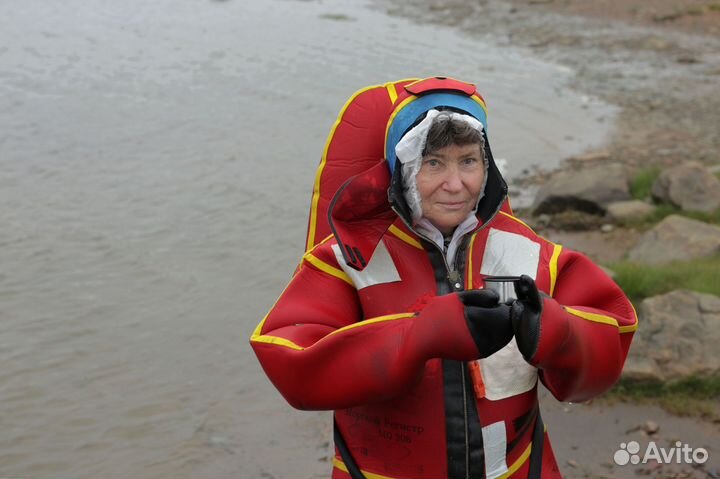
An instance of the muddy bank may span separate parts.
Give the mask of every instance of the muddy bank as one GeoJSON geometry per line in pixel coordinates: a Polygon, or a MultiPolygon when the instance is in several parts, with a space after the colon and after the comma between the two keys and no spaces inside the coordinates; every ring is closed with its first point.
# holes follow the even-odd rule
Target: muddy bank
{"type": "Polygon", "coordinates": [[[654,0],[650,2],[643,0],[595,0],[591,2],[580,0],[509,0],[514,5],[531,5],[535,8],[545,9],[555,12],[586,17],[598,18],[609,21],[619,21],[632,25],[649,26],[665,30],[675,30],[693,34],[712,35],[720,35],[720,3],[715,1],[701,0],[654,0]]]}
{"type": "MultiPolygon", "coordinates": [[[[504,45],[508,44],[526,48],[538,57],[568,66],[576,72],[571,87],[587,94],[597,95],[621,108],[607,146],[611,159],[636,167],[654,164],[668,165],[684,159],[695,159],[707,164],[719,163],[717,127],[720,121],[720,40],[715,36],[692,34],[663,21],[662,28],[639,20],[637,26],[617,19],[631,20],[632,6],[623,7],[623,2],[597,2],[616,5],[615,9],[604,8],[605,16],[597,16],[595,10],[583,5],[596,2],[553,2],[534,0],[503,2],[492,0],[469,2],[462,0],[395,0],[374,4],[394,15],[411,17],[420,22],[436,23],[460,29],[468,34],[504,45]],[[578,12],[578,15],[560,14],[562,12],[578,12]]],[[[708,10],[709,23],[717,12],[708,10]]],[[[503,106],[495,103],[496,111],[503,106]]]]}
{"type": "Polygon", "coordinates": [[[641,404],[615,403],[605,400],[597,400],[590,403],[559,403],[542,387],[540,396],[542,412],[560,469],[566,479],[594,478],[621,479],[644,477],[671,479],[703,479],[716,476],[720,470],[720,456],[719,425],[697,419],[676,417],[658,407],[641,404]],[[703,464],[660,464],[656,462],[618,464],[615,460],[615,453],[622,449],[622,445],[634,441],[641,445],[639,456],[643,457],[651,442],[666,449],[673,447],[677,440],[694,448],[702,448],[708,451],[709,459],[703,464]]]}

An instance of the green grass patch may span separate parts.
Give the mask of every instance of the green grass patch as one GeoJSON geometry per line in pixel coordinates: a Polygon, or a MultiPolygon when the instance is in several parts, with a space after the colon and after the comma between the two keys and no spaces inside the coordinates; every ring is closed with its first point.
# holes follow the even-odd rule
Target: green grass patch
{"type": "Polygon", "coordinates": [[[642,200],[650,196],[652,184],[661,172],[661,168],[657,167],[650,167],[641,170],[632,180],[630,186],[630,191],[633,198],[642,200]]]}
{"type": "Polygon", "coordinates": [[[622,379],[616,384],[612,390],[613,393],[630,399],[649,398],[655,398],[666,395],[680,395],[700,399],[707,399],[720,398],[720,376],[701,377],[693,376],[674,381],[664,382],[651,380],[645,381],[622,379]]]}
{"type": "Polygon", "coordinates": [[[652,381],[642,381],[622,379],[607,393],[603,396],[605,399],[657,404],[674,415],[708,418],[714,421],[720,421],[720,376],[713,376],[709,377],[690,377],[675,381],[668,382],[652,381]]]}
{"type": "Polygon", "coordinates": [[[626,261],[622,261],[610,264],[609,268],[617,274],[614,279],[627,295],[633,303],[637,304],[645,298],[663,294],[676,289],[685,289],[720,296],[720,255],[684,262],[675,262],[659,265],[648,265],[626,261]]]}
{"type": "Polygon", "coordinates": [[[675,214],[678,214],[694,219],[708,223],[716,224],[720,224],[720,207],[714,211],[709,213],[688,211],[688,212],[683,211],[679,211],[675,214]]]}
{"type": "Polygon", "coordinates": [[[685,9],[685,13],[689,15],[695,15],[695,16],[699,15],[703,15],[705,10],[703,6],[690,6],[685,9]]]}

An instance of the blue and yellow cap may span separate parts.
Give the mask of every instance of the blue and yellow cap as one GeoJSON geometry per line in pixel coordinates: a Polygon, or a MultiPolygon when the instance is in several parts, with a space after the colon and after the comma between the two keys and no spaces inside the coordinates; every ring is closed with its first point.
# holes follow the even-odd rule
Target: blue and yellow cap
{"type": "Polygon", "coordinates": [[[386,131],[385,154],[391,173],[394,174],[397,157],[395,151],[395,147],[404,135],[409,130],[431,109],[447,107],[476,118],[487,131],[487,115],[485,105],[481,98],[476,95],[469,96],[464,94],[447,91],[438,91],[409,97],[398,106],[391,116],[386,131]]]}

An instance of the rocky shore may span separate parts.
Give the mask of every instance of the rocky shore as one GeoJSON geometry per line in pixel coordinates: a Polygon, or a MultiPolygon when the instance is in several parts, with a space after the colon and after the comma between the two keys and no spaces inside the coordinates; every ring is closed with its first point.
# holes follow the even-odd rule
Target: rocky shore
{"type": "MultiPolygon", "coordinates": [[[[651,173],[633,177],[625,165],[611,161],[609,155],[595,154],[569,160],[565,168],[534,179],[540,183],[533,203],[524,211],[525,219],[549,238],[589,254],[602,264],[611,266],[607,270],[630,295],[636,305],[641,325],[635,336],[620,384],[609,396],[642,401],[644,407],[636,410],[647,414],[647,403],[661,404],[674,414],[697,416],[713,430],[716,437],[720,431],[720,410],[717,387],[720,376],[720,356],[716,353],[720,337],[720,181],[714,172],[697,162],[681,163],[670,168],[645,170],[651,173]],[[643,289],[637,282],[654,285],[643,289]]],[[[616,404],[587,406],[596,413],[628,427],[624,432],[615,431],[624,442],[640,434],[645,441],[656,441],[670,433],[673,437],[698,436],[700,424],[689,422],[667,427],[670,417],[654,411],[654,417],[641,424],[633,423],[637,418],[627,414],[630,404],[616,404]],[[662,417],[663,433],[659,435],[657,417],[662,417]]],[[[598,463],[596,458],[586,455],[582,460],[568,459],[564,472],[567,477],[618,477],[619,469],[610,462],[598,463]]],[[[636,468],[635,474],[657,477],[717,477],[717,470],[702,468],[672,469],[657,463],[648,468],[636,468]]],[[[554,419],[571,428],[563,409],[551,401],[545,401],[555,413],[554,419]]],[[[578,451],[571,448],[563,457],[578,457],[578,451]]],[[[612,439],[602,436],[594,439],[601,443],[612,439]]],[[[715,440],[710,448],[716,450],[720,444],[715,440]]]]}
{"type": "MultiPolygon", "coordinates": [[[[622,164],[610,162],[605,156],[602,162],[557,171],[550,175],[540,187],[531,207],[526,210],[526,220],[541,231],[548,230],[548,236],[555,238],[565,232],[565,239],[573,243],[572,233],[598,239],[594,248],[580,242],[573,246],[586,252],[602,263],[623,266],[622,260],[642,272],[638,276],[662,275],[664,271],[678,272],[684,267],[696,268],[695,262],[718,262],[720,252],[720,179],[700,163],[688,162],[662,170],[651,170],[653,176],[645,176],[646,183],[643,189],[630,177],[622,164]]],[[[637,334],[623,374],[626,379],[661,382],[691,378],[720,378],[720,357],[715,353],[720,337],[720,298],[716,294],[720,289],[720,269],[711,268],[709,277],[700,266],[692,273],[700,279],[700,291],[691,290],[697,282],[688,282],[681,276],[649,297],[634,297],[643,326],[637,334]]],[[[622,278],[615,278],[631,295],[637,291],[622,278]]]]}

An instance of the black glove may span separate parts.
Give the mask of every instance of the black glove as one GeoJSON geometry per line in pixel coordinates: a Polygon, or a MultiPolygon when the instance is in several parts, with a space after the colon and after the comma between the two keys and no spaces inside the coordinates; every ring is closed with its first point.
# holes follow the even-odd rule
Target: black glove
{"type": "Polygon", "coordinates": [[[540,321],[542,313],[543,299],[533,279],[527,275],[523,275],[514,284],[517,299],[512,302],[511,307],[511,312],[512,324],[518,347],[526,361],[530,361],[536,353],[538,348],[540,329],[540,321]]]}
{"type": "Polygon", "coordinates": [[[470,331],[482,358],[488,357],[508,344],[514,334],[510,317],[510,305],[500,302],[497,292],[487,289],[473,290],[463,291],[457,294],[465,307],[465,317],[470,331]]]}

